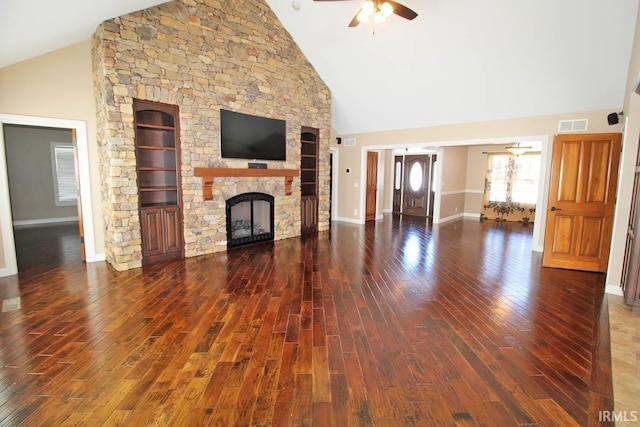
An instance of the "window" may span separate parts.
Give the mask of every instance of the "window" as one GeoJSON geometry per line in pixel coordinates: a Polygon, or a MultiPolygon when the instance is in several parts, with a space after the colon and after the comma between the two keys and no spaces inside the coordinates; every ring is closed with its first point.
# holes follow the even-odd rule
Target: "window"
{"type": "Polygon", "coordinates": [[[410,169],[409,180],[410,187],[412,191],[417,192],[422,188],[423,182],[423,170],[422,166],[420,162],[416,161],[412,165],[410,169]]]}
{"type": "Polygon", "coordinates": [[[516,156],[509,154],[497,154],[489,156],[489,200],[493,202],[509,202],[528,204],[534,204],[537,202],[538,186],[538,180],[540,173],[540,154],[536,153],[516,156]]]}
{"type": "Polygon", "coordinates": [[[520,203],[534,204],[537,202],[538,186],[538,179],[540,172],[540,155],[520,155],[515,158],[514,171],[512,180],[511,199],[513,202],[520,203]]]}
{"type": "Polygon", "coordinates": [[[494,155],[489,157],[490,165],[489,164],[490,172],[490,179],[489,200],[496,202],[503,202],[507,201],[507,187],[508,179],[507,175],[509,162],[511,155],[494,155]]]}
{"type": "Polygon", "coordinates": [[[56,206],[75,205],[77,201],[77,195],[73,145],[66,143],[56,143],[52,142],[51,147],[53,176],[55,200],[56,206]]]}

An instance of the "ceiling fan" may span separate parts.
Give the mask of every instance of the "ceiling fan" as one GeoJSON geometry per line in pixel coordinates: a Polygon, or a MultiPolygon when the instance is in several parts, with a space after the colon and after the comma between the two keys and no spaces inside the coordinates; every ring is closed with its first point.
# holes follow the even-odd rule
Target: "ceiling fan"
{"type": "MultiPolygon", "coordinates": [[[[391,0],[367,0],[362,8],[358,12],[349,24],[348,27],[355,27],[361,23],[366,23],[371,16],[375,23],[380,23],[393,13],[405,19],[412,20],[418,16],[416,12],[409,8],[401,4],[391,0]]],[[[313,0],[316,1],[347,1],[345,0],[313,0]]]]}

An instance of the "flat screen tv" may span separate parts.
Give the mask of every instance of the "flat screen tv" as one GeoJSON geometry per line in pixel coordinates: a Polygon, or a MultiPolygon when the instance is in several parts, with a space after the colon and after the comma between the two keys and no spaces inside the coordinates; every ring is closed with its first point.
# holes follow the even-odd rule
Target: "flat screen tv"
{"type": "Polygon", "coordinates": [[[220,109],[221,146],[221,157],[226,158],[257,160],[273,160],[282,161],[286,160],[286,121],[261,117],[220,109]]]}

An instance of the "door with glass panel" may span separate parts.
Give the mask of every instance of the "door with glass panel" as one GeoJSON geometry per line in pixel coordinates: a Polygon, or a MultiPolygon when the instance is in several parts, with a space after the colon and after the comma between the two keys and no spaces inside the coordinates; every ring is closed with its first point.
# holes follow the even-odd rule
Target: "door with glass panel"
{"type": "Polygon", "coordinates": [[[404,165],[404,182],[402,200],[402,213],[411,215],[422,216],[428,216],[430,211],[431,179],[431,157],[427,155],[406,155],[404,165]]]}
{"type": "Polygon", "coordinates": [[[402,192],[403,172],[403,168],[404,160],[403,156],[394,156],[394,173],[393,196],[393,205],[392,207],[393,213],[402,213],[402,192]]]}

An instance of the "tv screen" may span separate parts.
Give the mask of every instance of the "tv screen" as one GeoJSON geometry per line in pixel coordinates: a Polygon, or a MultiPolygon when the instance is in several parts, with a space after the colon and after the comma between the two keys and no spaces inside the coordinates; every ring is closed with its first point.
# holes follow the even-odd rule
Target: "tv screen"
{"type": "Polygon", "coordinates": [[[256,160],[277,160],[282,161],[286,160],[286,121],[261,117],[220,109],[221,140],[221,157],[230,158],[256,160]]]}

